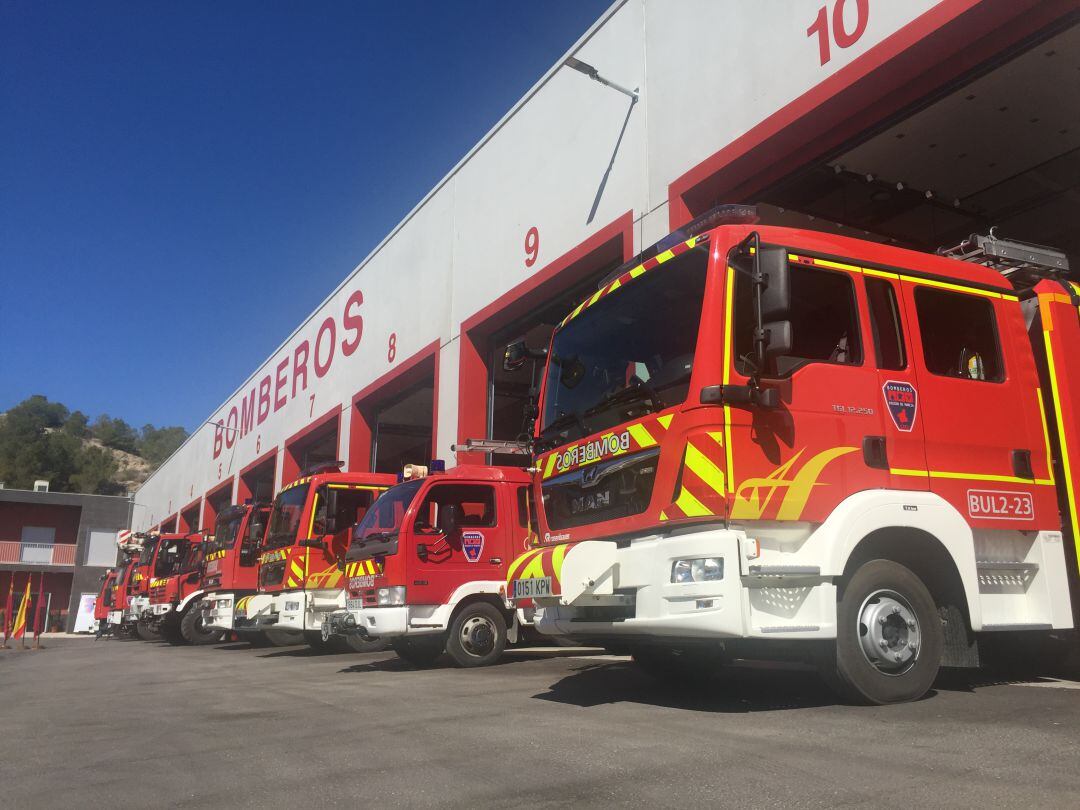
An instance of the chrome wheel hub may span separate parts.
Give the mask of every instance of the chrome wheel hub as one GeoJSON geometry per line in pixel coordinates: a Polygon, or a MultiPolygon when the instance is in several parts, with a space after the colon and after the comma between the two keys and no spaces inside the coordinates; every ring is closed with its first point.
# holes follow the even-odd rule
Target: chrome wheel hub
{"type": "Polygon", "coordinates": [[[461,626],[461,644],[464,650],[471,655],[481,657],[488,654],[494,649],[497,632],[493,622],[485,616],[475,616],[466,620],[461,626]]]}
{"type": "Polygon", "coordinates": [[[869,595],[861,606],[858,619],[861,648],[868,661],[881,672],[890,675],[899,675],[909,670],[917,660],[921,644],[921,632],[915,612],[905,598],[893,591],[879,590],[869,595]]]}

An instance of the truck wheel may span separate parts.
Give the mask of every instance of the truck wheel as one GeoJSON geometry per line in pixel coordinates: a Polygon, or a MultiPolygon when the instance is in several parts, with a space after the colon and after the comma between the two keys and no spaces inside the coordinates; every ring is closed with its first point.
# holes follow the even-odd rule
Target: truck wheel
{"type": "Polygon", "coordinates": [[[246,642],[255,648],[265,648],[275,646],[272,640],[270,639],[265,631],[248,631],[239,634],[240,640],[246,642]]]}
{"type": "Polygon", "coordinates": [[[343,637],[344,642],[349,652],[364,653],[368,653],[379,652],[388,648],[389,645],[385,639],[367,639],[357,635],[349,635],[343,637]]]}
{"type": "Polygon", "coordinates": [[[926,694],[937,676],[943,653],[943,633],[940,619],[933,599],[923,582],[907,567],[888,560],[873,560],[862,565],[843,588],[837,608],[837,636],[834,659],[824,661],[824,679],[840,696],[859,703],[884,704],[916,700],[926,694]]]}
{"type": "Polygon", "coordinates": [[[161,623],[160,628],[160,634],[169,644],[178,646],[189,643],[184,636],[180,622],[175,618],[175,614],[170,614],[169,618],[161,623]]]}
{"type": "Polygon", "coordinates": [[[222,640],[222,631],[211,629],[204,624],[200,602],[194,602],[189,604],[180,624],[181,634],[186,642],[196,645],[202,645],[218,643],[222,640]]]}
{"type": "Polygon", "coordinates": [[[391,645],[398,656],[411,665],[418,668],[426,668],[431,666],[443,653],[445,646],[445,637],[440,634],[432,636],[407,637],[403,636],[395,638],[391,645]]]}
{"type": "Polygon", "coordinates": [[[321,653],[336,652],[342,652],[342,647],[335,643],[336,639],[332,638],[326,641],[323,640],[319,631],[303,631],[304,642],[313,650],[321,653]]]}
{"type": "Polygon", "coordinates": [[[271,645],[280,647],[301,645],[305,642],[301,632],[297,631],[278,629],[269,629],[262,633],[271,645]]]}
{"type": "Polygon", "coordinates": [[[154,641],[161,640],[161,634],[153,630],[145,622],[139,621],[136,626],[136,633],[139,639],[146,641],[154,641]]]}
{"type": "Polygon", "coordinates": [[[474,667],[491,665],[499,660],[506,646],[507,630],[506,620],[501,612],[488,602],[474,602],[461,609],[451,623],[445,650],[460,667],[474,667]]]}

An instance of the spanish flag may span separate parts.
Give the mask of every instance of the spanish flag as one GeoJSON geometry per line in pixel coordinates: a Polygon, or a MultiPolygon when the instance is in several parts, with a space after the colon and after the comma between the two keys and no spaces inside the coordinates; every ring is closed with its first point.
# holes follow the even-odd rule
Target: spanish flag
{"type": "Polygon", "coordinates": [[[26,591],[21,602],[15,618],[14,627],[12,637],[16,639],[20,639],[24,637],[26,628],[26,616],[31,596],[30,585],[30,580],[28,577],[26,591]]]}

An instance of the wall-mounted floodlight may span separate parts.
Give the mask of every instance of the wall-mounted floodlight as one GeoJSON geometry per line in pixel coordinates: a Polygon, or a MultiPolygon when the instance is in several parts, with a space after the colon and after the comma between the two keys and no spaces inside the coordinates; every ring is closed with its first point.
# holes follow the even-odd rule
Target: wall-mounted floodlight
{"type": "Polygon", "coordinates": [[[579,72],[600,83],[628,96],[635,102],[639,99],[638,89],[630,90],[620,85],[601,76],[596,68],[574,57],[568,57],[564,63],[564,65],[579,72]]]}

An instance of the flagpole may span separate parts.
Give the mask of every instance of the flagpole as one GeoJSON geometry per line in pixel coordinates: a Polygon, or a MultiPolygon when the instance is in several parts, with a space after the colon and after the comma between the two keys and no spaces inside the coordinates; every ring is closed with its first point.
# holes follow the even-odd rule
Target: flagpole
{"type": "Polygon", "coordinates": [[[44,571],[39,573],[39,584],[38,601],[35,612],[34,637],[33,650],[41,649],[40,638],[43,626],[42,613],[45,603],[44,580],[44,571]]]}
{"type": "Polygon", "coordinates": [[[13,599],[13,595],[15,572],[11,571],[9,581],[9,589],[5,606],[3,628],[3,644],[0,648],[5,650],[10,649],[8,645],[9,631],[12,621],[13,599]]]}

